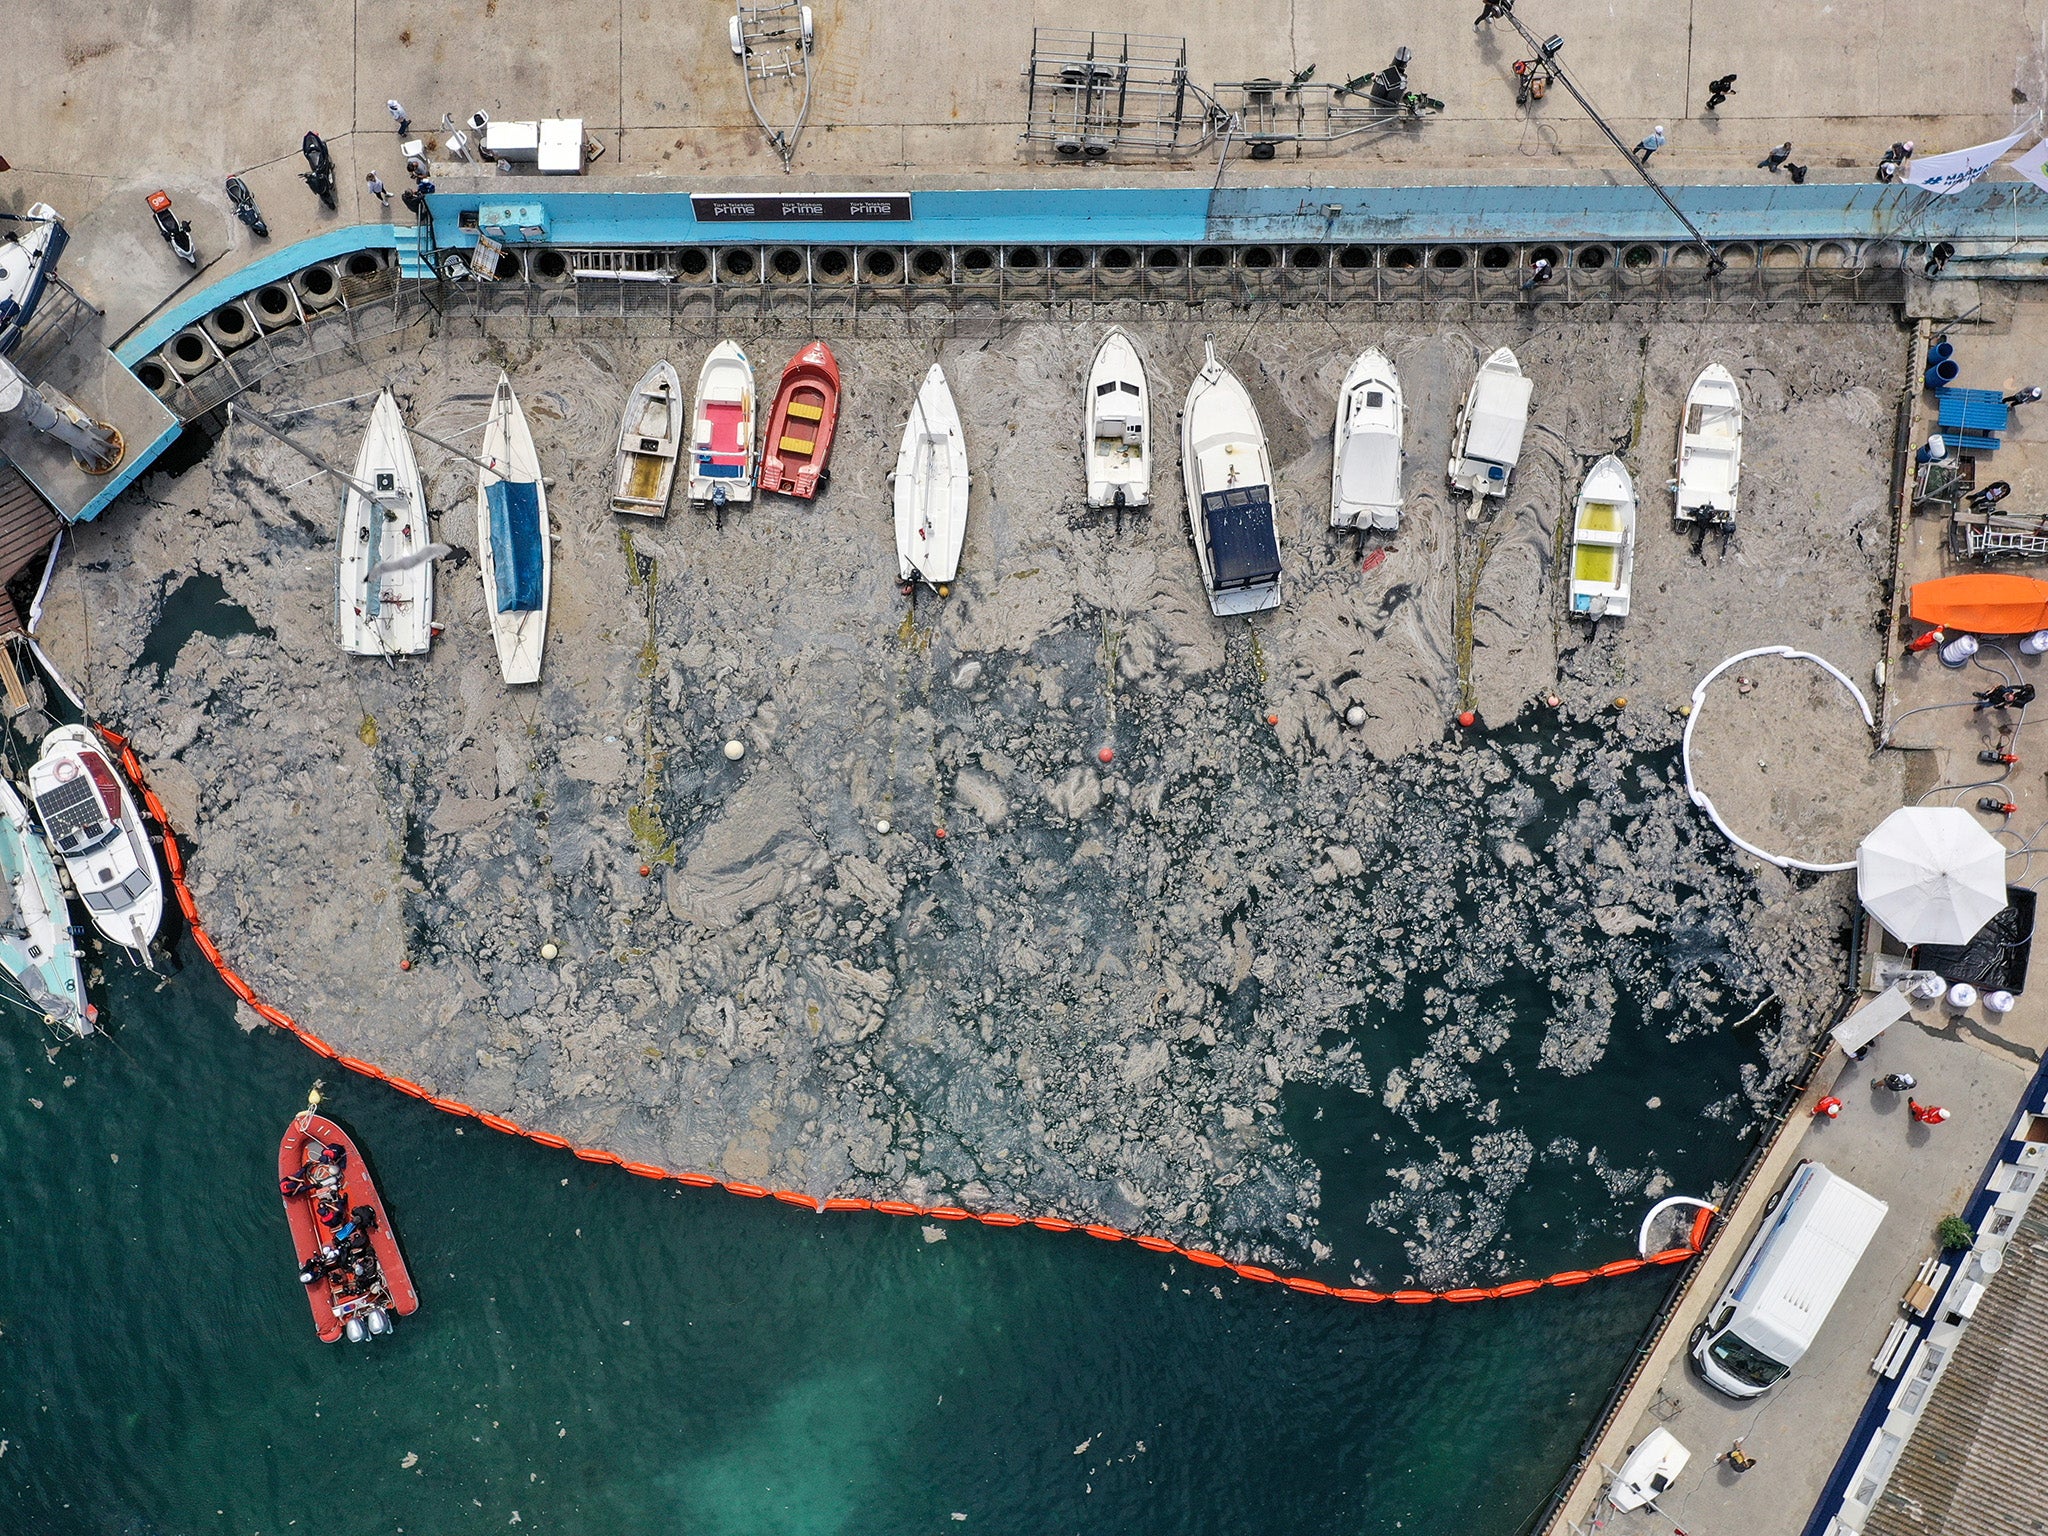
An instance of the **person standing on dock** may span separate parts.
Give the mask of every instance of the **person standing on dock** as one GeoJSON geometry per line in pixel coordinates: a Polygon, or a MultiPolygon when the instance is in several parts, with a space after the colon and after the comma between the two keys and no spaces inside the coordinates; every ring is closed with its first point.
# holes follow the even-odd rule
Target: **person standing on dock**
{"type": "Polygon", "coordinates": [[[1909,1098],[1908,1102],[1910,1114],[1915,1122],[1932,1126],[1943,1123],[1951,1118],[1951,1112],[1944,1107],[1920,1104],[1916,1099],[1909,1098]]]}
{"type": "Polygon", "coordinates": [[[1639,163],[1646,165],[1651,157],[1667,143],[1665,125],[1658,125],[1635,146],[1634,155],[1639,163]]]}
{"type": "Polygon", "coordinates": [[[402,139],[409,133],[411,121],[405,109],[397,99],[387,100],[387,109],[396,124],[398,134],[402,139]]]}
{"type": "Polygon", "coordinates": [[[381,205],[388,208],[391,200],[388,190],[375,171],[371,171],[366,174],[366,187],[370,194],[378,199],[381,205]]]}
{"type": "Polygon", "coordinates": [[[1514,0],[1482,0],[1482,11],[1474,23],[1475,28],[1505,17],[1512,9],[1514,0]]]}
{"type": "Polygon", "coordinates": [[[2002,396],[2002,403],[2011,408],[2040,401],[2043,393],[2041,386],[2028,386],[2002,396]]]}
{"type": "Polygon", "coordinates": [[[1786,170],[1792,182],[1797,185],[1802,185],[1806,182],[1809,168],[1806,164],[1787,163],[1786,170]]]}
{"type": "Polygon", "coordinates": [[[1709,95],[1705,105],[1705,111],[1713,112],[1733,94],[1737,75],[1730,73],[1711,82],[1709,86],[1709,95]]]}
{"type": "Polygon", "coordinates": [[[1764,160],[1758,162],[1758,167],[1774,174],[1788,161],[1792,151],[1792,145],[1789,140],[1770,150],[1764,160]]]}

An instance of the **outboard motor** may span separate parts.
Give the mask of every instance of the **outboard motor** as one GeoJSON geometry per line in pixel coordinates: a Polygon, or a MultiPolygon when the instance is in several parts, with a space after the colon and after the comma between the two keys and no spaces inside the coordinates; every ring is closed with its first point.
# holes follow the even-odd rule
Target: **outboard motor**
{"type": "Polygon", "coordinates": [[[391,1321],[385,1309],[381,1307],[373,1307],[368,1314],[368,1331],[373,1336],[388,1335],[391,1330],[391,1321]]]}
{"type": "Polygon", "coordinates": [[[368,1337],[367,1330],[363,1319],[358,1315],[351,1315],[347,1320],[345,1326],[345,1337],[349,1343],[361,1343],[368,1337]]]}

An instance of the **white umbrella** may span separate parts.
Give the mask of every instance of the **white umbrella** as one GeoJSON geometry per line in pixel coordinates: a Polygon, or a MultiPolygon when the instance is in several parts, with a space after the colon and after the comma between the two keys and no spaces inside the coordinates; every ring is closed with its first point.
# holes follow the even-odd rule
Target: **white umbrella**
{"type": "Polygon", "coordinates": [[[1893,813],[1863,841],[1857,853],[1858,895],[1866,909],[1901,943],[1964,944],[2007,905],[2005,882],[2006,849],[1961,807],[1906,807],[1893,813]]]}

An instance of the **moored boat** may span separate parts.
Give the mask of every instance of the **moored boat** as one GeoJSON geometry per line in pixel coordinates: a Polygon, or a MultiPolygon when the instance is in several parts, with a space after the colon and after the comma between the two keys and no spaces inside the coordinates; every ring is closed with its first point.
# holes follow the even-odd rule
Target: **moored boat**
{"type": "Polygon", "coordinates": [[[1220,364],[1211,338],[1205,338],[1205,364],[1190,386],[1182,412],[1182,460],[1190,529],[1212,614],[1220,616],[1255,612],[1277,607],[1281,600],[1281,563],[1273,505],[1272,477],[1266,440],[1252,400],[1241,382],[1220,364]]]}
{"type": "Polygon", "coordinates": [[[0,237],[0,357],[12,351],[30,323],[69,236],[55,208],[38,201],[0,237]]]}
{"type": "Polygon", "coordinates": [[[1522,374],[1513,352],[1504,346],[1490,355],[1478,369],[1455,425],[1453,446],[1447,472],[1451,486],[1472,496],[1475,510],[1483,498],[1503,496],[1520,455],[1534,385],[1522,374]]]}
{"type": "Polygon", "coordinates": [[[380,1194],[353,1141],[339,1125],[309,1109],[292,1118],[280,1142],[278,1163],[279,1185],[309,1305],[320,1340],[358,1342],[390,1331],[393,1318],[417,1312],[419,1301],[380,1194]]]}
{"type": "Polygon", "coordinates": [[[813,498],[828,477],[828,464],[840,398],[840,376],[835,357],[823,340],[813,340],[794,356],[784,370],[768,420],[762,451],[759,482],[760,490],[805,499],[813,498]]]}
{"type": "Polygon", "coordinates": [[[87,1000],[70,927],[69,909],[51,852],[13,785],[0,776],[0,903],[0,961],[29,1001],[51,1025],[81,1036],[92,1033],[93,1010],[87,1000]]]}
{"type": "Polygon", "coordinates": [[[507,376],[501,372],[484,436],[481,459],[493,467],[479,470],[478,492],[479,563],[494,640],[504,682],[515,685],[536,682],[541,672],[551,587],[551,542],[545,490],[528,424],[507,376]]]}
{"type": "Polygon", "coordinates": [[[340,643],[348,653],[375,656],[424,653],[429,649],[434,619],[434,561],[424,553],[430,541],[429,514],[413,449],[396,397],[388,387],[379,394],[354,466],[354,483],[346,489],[338,538],[337,591],[340,643]]]}
{"type": "Polygon", "coordinates": [[[733,341],[721,341],[707,356],[701,368],[694,403],[688,490],[690,501],[718,506],[752,501],[754,481],[755,386],[752,367],[744,351],[733,341]]]}
{"type": "Polygon", "coordinates": [[[1699,522],[1732,529],[1737,515],[1743,422],[1740,394],[1733,376],[1720,364],[1710,364],[1700,373],[1690,389],[1680,424],[1674,483],[1676,522],[1699,522]]]}
{"type": "Polygon", "coordinates": [[[1150,395],[1143,361],[1128,335],[1120,327],[1112,327],[1097,348],[1086,383],[1084,445],[1088,506],[1096,508],[1132,508],[1149,506],[1152,463],[1150,395]]]}
{"type": "Polygon", "coordinates": [[[1652,1430],[1628,1454],[1609,1485],[1608,1500],[1618,1510],[1625,1512],[1654,1507],[1657,1499],[1670,1490],[1689,1462],[1691,1452],[1666,1428],[1659,1427],[1652,1430]]]}
{"type": "Polygon", "coordinates": [[[1331,527],[1393,531],[1398,528],[1402,499],[1404,409],[1400,385],[1391,360],[1376,348],[1369,348],[1350,367],[1340,389],[1333,452],[1331,527]]]}
{"type": "Polygon", "coordinates": [[[1570,560],[1569,613],[1598,622],[1601,618],[1626,616],[1629,611],[1637,504],[1631,479],[1618,457],[1607,455],[1598,460],[1586,476],[1576,502],[1570,560]]]}
{"type": "Polygon", "coordinates": [[[893,477],[893,491],[900,580],[906,584],[922,581],[935,588],[956,579],[967,520],[970,480],[962,425],[942,368],[934,363],[925,376],[908,416],[893,477]]]}
{"type": "Polygon", "coordinates": [[[656,518],[666,517],[672,492],[684,422],[684,411],[679,374],[665,358],[652,366],[632,389],[622,420],[611,507],[616,512],[656,518]]]}
{"type": "Polygon", "coordinates": [[[39,758],[30,771],[30,789],[38,819],[98,930],[148,968],[149,949],[161,925],[164,901],[163,883],[153,848],[129,787],[86,726],[65,724],[45,736],[39,758]]]}

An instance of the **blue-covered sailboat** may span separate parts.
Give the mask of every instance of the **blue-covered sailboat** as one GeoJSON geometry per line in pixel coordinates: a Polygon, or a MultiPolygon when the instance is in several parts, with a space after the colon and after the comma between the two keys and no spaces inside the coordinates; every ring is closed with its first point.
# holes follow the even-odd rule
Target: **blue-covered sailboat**
{"type": "Polygon", "coordinates": [[[485,433],[480,459],[491,468],[480,469],[478,487],[479,553],[486,603],[504,681],[513,685],[537,682],[541,671],[551,583],[551,556],[546,496],[528,424],[507,376],[501,372],[485,433]]]}

